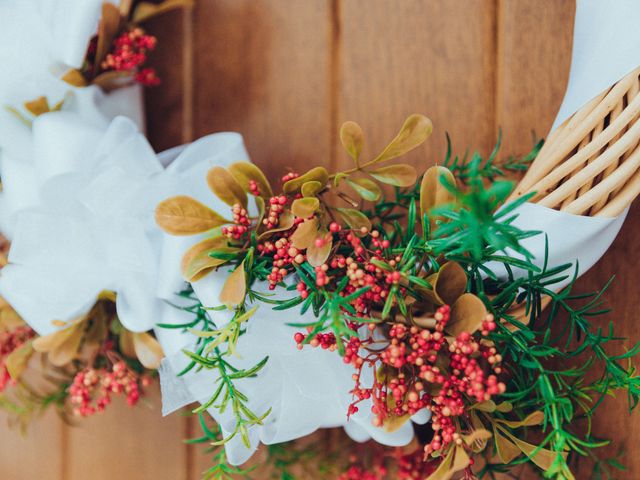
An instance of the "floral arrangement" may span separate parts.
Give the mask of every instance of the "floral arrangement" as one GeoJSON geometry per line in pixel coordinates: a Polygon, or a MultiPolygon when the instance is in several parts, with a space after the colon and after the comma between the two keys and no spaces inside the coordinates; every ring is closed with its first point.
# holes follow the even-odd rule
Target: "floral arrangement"
{"type": "MultiPolygon", "coordinates": [[[[352,367],[352,401],[343,415],[350,417],[362,409],[371,409],[373,425],[392,433],[423,414],[429,419],[426,435],[412,457],[411,473],[402,473],[405,459],[390,470],[386,464],[376,466],[378,473],[364,473],[355,465],[342,478],[386,478],[383,472],[395,472],[389,478],[480,478],[530,461],[547,478],[573,478],[570,462],[607,443],[576,427],[578,418],[591,419],[605,396],[621,390],[629,395],[631,409],[637,404],[639,381],[630,362],[640,347],[636,346],[620,356],[607,354],[604,344],[617,341],[611,324],[607,332],[592,325],[592,318],[602,312],[600,291],[587,295],[571,293],[578,265],[538,266],[521,242],[541,232],[522,230],[512,224],[529,196],[504,204],[513,187],[495,161],[497,150],[485,162],[477,155],[465,162],[447,156],[442,166],[431,167],[420,177],[409,164],[387,164],[425,141],[433,127],[424,115],[411,115],[388,146],[371,160],[362,160],[364,137],[358,124],[346,122],[339,131],[342,143],[354,167],[334,174],[319,166],[301,174],[287,172],[276,192],[256,165],[244,162],[210,168],[206,178],[211,191],[230,208],[227,216],[188,196],[175,196],[158,204],[156,223],[170,235],[206,235],[183,255],[181,268],[187,282],[226,272],[218,304],[186,307],[195,314],[191,323],[166,327],[187,329],[198,338],[194,349],[183,352],[192,360],[180,374],[194,370],[215,370],[218,376],[209,398],[195,412],[213,409],[233,411],[234,427],[223,439],[206,430],[216,445],[240,437],[249,448],[249,430],[267,421],[271,410],[252,411],[237,381],[256,377],[269,363],[268,357],[245,369],[234,366],[234,356],[243,356],[239,341],[250,322],[259,322],[262,309],[312,311],[315,321],[291,324],[291,339],[299,350],[324,348],[352,367]],[[229,309],[232,317],[218,325],[215,312],[229,309]],[[569,278],[571,285],[559,292],[553,287],[569,278]],[[287,299],[277,299],[270,292],[287,291],[287,299]],[[602,375],[594,379],[587,372],[601,369],[602,375]]],[[[517,170],[527,163],[513,161],[506,165],[517,170]]],[[[525,161],[535,157],[539,144],[525,161]]]]}
{"type": "MultiPolygon", "coordinates": [[[[123,395],[130,406],[136,405],[147,387],[157,376],[157,369],[163,354],[160,345],[151,333],[130,331],[122,325],[116,311],[116,294],[106,290],[88,311],[69,321],[53,320],[56,332],[40,335],[3,299],[0,308],[0,406],[12,414],[12,418],[24,428],[34,417],[53,405],[65,418],[89,416],[104,410],[115,395],[123,395]]],[[[148,86],[157,86],[160,81],[153,68],[145,67],[148,52],[156,48],[156,38],[145,33],[140,24],[159,14],[187,5],[191,2],[177,0],[155,4],[146,2],[121,2],[119,6],[106,2],[102,5],[98,31],[89,41],[82,67],[68,69],[60,78],[69,85],[81,88],[94,85],[106,92],[125,87],[133,82],[148,86]]],[[[52,106],[45,95],[33,100],[24,102],[25,114],[11,106],[5,107],[31,129],[33,120],[44,114],[63,110],[64,99],[52,106]]],[[[1,267],[6,265],[10,242],[2,238],[1,267]]]]}
{"type": "Polygon", "coordinates": [[[527,156],[498,161],[499,141],[489,158],[453,156],[450,143],[445,159],[424,171],[396,160],[427,141],[433,123],[420,113],[409,116],[391,142],[377,155],[365,156],[364,134],[356,122],[345,122],[338,135],[353,166],[333,173],[319,164],[305,172],[288,171],[274,184],[249,158],[239,134],[218,133],[156,155],[144,136],[140,89],[161,82],[146,60],[158,42],[140,26],[151,17],[193,3],[187,0],[135,1],[72,0],[54,5],[76,23],[45,22],[47,3],[25,0],[0,5],[0,33],[29,53],[0,48],[0,59],[10,72],[22,71],[21,59],[34,57],[23,82],[18,75],[0,75],[0,99],[7,107],[0,114],[0,230],[0,344],[0,405],[21,428],[47,408],[56,408],[65,419],[93,416],[119,397],[134,407],[158,378],[165,414],[188,407],[198,418],[203,434],[186,442],[207,445],[214,459],[204,478],[322,478],[344,480],[494,478],[501,473],[516,475],[524,465],[545,478],[573,480],[576,462],[587,460],[600,477],[615,478],[624,467],[614,458],[600,458],[598,449],[610,443],[590,430],[606,396],[625,392],[632,411],[640,399],[640,384],[634,365],[640,343],[618,353],[621,338],[600,323],[605,289],[585,294],[572,291],[577,277],[596,262],[613,241],[640,183],[622,178],[633,169],[634,130],[623,123],[635,119],[638,71],[632,71],[607,93],[571,96],[548,143],[538,142],[527,156]],[[306,438],[320,428],[336,428],[326,449],[306,438]],[[562,213],[571,205],[598,214],[616,211],[611,218],[562,213]],[[588,185],[572,169],[589,163],[588,185]],[[588,156],[594,151],[609,152],[607,165],[588,156]],[[552,169],[563,190],[558,194],[546,174],[552,169]],[[562,236],[575,225],[581,234],[567,243],[562,236]],[[246,465],[262,443],[260,465],[246,465]],[[525,171],[527,176],[516,187],[509,179],[525,171]],[[616,135],[625,141],[625,153],[614,143],[616,135]],[[49,49],[37,46],[64,36],[49,49]],[[21,42],[23,31],[37,33],[21,42]]]}

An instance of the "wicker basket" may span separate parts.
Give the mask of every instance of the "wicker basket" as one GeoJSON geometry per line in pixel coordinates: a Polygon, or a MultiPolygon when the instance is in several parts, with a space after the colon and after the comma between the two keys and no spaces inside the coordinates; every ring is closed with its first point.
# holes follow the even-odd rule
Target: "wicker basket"
{"type": "Polygon", "coordinates": [[[640,84],[638,68],[592,100],[575,113],[551,134],[538,156],[512,195],[513,199],[530,192],[536,192],[531,201],[540,205],[578,215],[605,217],[615,217],[624,211],[640,192],[640,84]]]}

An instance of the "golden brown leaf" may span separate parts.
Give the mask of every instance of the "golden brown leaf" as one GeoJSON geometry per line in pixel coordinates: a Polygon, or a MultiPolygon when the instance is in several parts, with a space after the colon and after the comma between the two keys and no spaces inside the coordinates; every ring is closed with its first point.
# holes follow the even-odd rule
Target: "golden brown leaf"
{"type": "Polygon", "coordinates": [[[307,248],[306,255],[308,263],[314,267],[323,265],[329,256],[332,246],[332,237],[325,231],[319,231],[316,238],[307,248]],[[323,242],[321,246],[317,246],[315,240],[317,240],[322,238],[323,242]]]}
{"type": "Polygon", "coordinates": [[[405,121],[402,127],[396,136],[390,143],[371,163],[378,163],[390,160],[408,152],[420,145],[427,139],[432,132],[433,128],[432,121],[425,116],[420,114],[411,114],[405,121]]]}
{"type": "Polygon", "coordinates": [[[361,229],[365,228],[369,231],[371,231],[371,223],[369,219],[366,215],[359,211],[354,209],[344,208],[337,208],[338,211],[341,217],[348,226],[358,234],[361,235],[361,229]]]}
{"type": "Polygon", "coordinates": [[[291,211],[295,217],[306,219],[314,215],[316,211],[320,208],[320,203],[318,198],[314,197],[307,197],[294,200],[291,207],[291,211]]]}
{"type": "Polygon", "coordinates": [[[450,478],[450,473],[452,466],[452,462],[454,453],[454,449],[450,448],[446,456],[441,462],[438,467],[426,480],[445,480],[450,478]]]}
{"type": "Polygon", "coordinates": [[[506,425],[512,428],[518,428],[526,426],[533,426],[542,424],[544,420],[544,413],[538,410],[528,415],[524,420],[520,421],[509,421],[501,419],[496,419],[496,422],[506,425]]]}
{"type": "MultiPolygon", "coordinates": [[[[543,448],[538,449],[538,447],[522,440],[509,433],[507,430],[500,428],[500,431],[511,440],[512,444],[515,444],[516,448],[523,452],[530,460],[544,471],[548,470],[557,458],[558,454],[559,453],[543,448]]],[[[566,453],[561,455],[566,459],[566,453]]]]}
{"type": "Polygon", "coordinates": [[[42,96],[34,100],[25,102],[24,105],[25,109],[31,113],[32,115],[37,116],[50,112],[50,107],[47,98],[42,96]]]}
{"type": "Polygon", "coordinates": [[[178,8],[190,7],[194,5],[194,0],[166,0],[158,4],[149,2],[140,2],[137,6],[133,13],[132,18],[132,23],[142,23],[156,16],[178,8]]]}
{"type": "Polygon", "coordinates": [[[348,121],[341,126],[340,133],[340,139],[343,146],[352,159],[357,162],[360,156],[364,143],[364,136],[361,127],[356,122],[348,121]]]}
{"type": "Polygon", "coordinates": [[[378,184],[371,180],[366,178],[356,178],[354,179],[346,179],[347,183],[364,199],[370,201],[377,201],[381,196],[382,192],[378,184]]]}
{"type": "Polygon", "coordinates": [[[327,170],[323,167],[315,167],[302,175],[288,181],[283,186],[283,192],[286,194],[291,194],[299,191],[304,184],[310,181],[318,181],[323,187],[327,184],[329,177],[327,170]]]}
{"type": "Polygon", "coordinates": [[[244,259],[227,278],[218,299],[229,308],[243,303],[246,293],[246,278],[244,266],[244,259]]]}
{"type": "Polygon", "coordinates": [[[226,251],[237,251],[237,249],[233,249],[226,247],[228,240],[226,236],[217,236],[217,237],[206,239],[193,245],[183,256],[181,264],[181,269],[184,279],[189,282],[195,282],[208,274],[214,268],[226,263],[226,260],[214,258],[209,255],[212,251],[220,250],[226,251]]]}
{"type": "Polygon", "coordinates": [[[466,291],[467,281],[467,276],[463,268],[456,262],[451,261],[446,263],[436,272],[427,277],[427,281],[431,284],[432,290],[423,290],[424,295],[428,297],[432,302],[441,305],[451,305],[466,291]]]}
{"type": "Polygon", "coordinates": [[[313,180],[307,182],[303,184],[301,188],[301,192],[304,197],[311,197],[315,196],[323,190],[325,186],[317,181],[313,180]]]}
{"type": "Polygon", "coordinates": [[[126,356],[130,358],[136,358],[136,354],[134,346],[133,332],[123,328],[119,336],[119,343],[120,351],[126,356]]]}
{"type": "Polygon", "coordinates": [[[98,29],[98,39],[94,63],[96,65],[101,65],[112,46],[113,41],[118,33],[119,32],[122,18],[119,9],[113,4],[105,1],[102,6],[102,14],[98,29]]]}
{"type": "Polygon", "coordinates": [[[75,69],[69,69],[61,78],[61,80],[75,87],[83,87],[87,86],[87,82],[85,78],[79,70],[75,69]]]}
{"type": "Polygon", "coordinates": [[[166,232],[175,235],[191,235],[205,232],[230,222],[205,205],[189,196],[180,195],[162,201],[156,208],[155,216],[157,224],[166,232]]]}
{"type": "Polygon", "coordinates": [[[69,327],[55,332],[46,336],[36,338],[32,343],[34,350],[43,353],[47,353],[49,361],[56,366],[64,366],[77,357],[86,324],[86,317],[83,316],[71,323],[69,327]]]}
{"type": "Polygon", "coordinates": [[[487,310],[482,300],[473,294],[469,293],[465,293],[457,299],[451,308],[450,319],[445,328],[445,331],[454,337],[463,332],[473,333],[479,329],[487,315],[487,310]]]}
{"type": "Polygon", "coordinates": [[[401,187],[409,187],[415,185],[417,178],[417,172],[413,166],[406,164],[399,164],[382,167],[368,172],[370,175],[379,181],[391,185],[401,187]]]}
{"type": "Polygon", "coordinates": [[[300,223],[291,237],[291,241],[293,246],[298,249],[306,249],[314,243],[318,235],[318,223],[316,218],[314,218],[301,223],[300,223]]]}
{"type": "Polygon", "coordinates": [[[164,355],[162,348],[157,340],[150,334],[145,332],[141,333],[136,332],[131,334],[136,357],[145,368],[157,370],[164,355]]]}
{"type": "Polygon", "coordinates": [[[207,172],[207,183],[215,195],[228,205],[232,206],[239,203],[246,208],[247,204],[247,196],[242,187],[231,173],[224,168],[219,166],[214,166],[207,172]]]}
{"type": "Polygon", "coordinates": [[[295,220],[294,216],[290,210],[286,210],[280,214],[277,226],[260,234],[258,237],[259,240],[268,236],[274,233],[291,229],[293,227],[295,220]]]}
{"type": "Polygon", "coordinates": [[[426,171],[421,182],[420,195],[421,215],[429,214],[430,210],[434,208],[454,201],[455,197],[441,182],[441,178],[445,178],[448,184],[455,185],[455,178],[451,172],[446,168],[442,166],[433,166],[426,171]]]}
{"type": "Polygon", "coordinates": [[[33,340],[29,340],[22,345],[6,357],[5,366],[9,374],[14,381],[17,381],[26,368],[30,359],[34,352],[33,345],[32,346],[33,340]]]}
{"type": "Polygon", "coordinates": [[[250,192],[249,183],[251,180],[255,181],[258,187],[261,197],[267,199],[273,196],[273,191],[265,175],[255,164],[248,162],[237,162],[232,164],[228,168],[229,172],[231,173],[246,192],[250,192]]]}
{"type": "Polygon", "coordinates": [[[500,433],[494,426],[493,430],[496,449],[496,452],[498,457],[502,463],[507,464],[509,463],[519,456],[521,452],[519,448],[512,442],[500,433]]]}

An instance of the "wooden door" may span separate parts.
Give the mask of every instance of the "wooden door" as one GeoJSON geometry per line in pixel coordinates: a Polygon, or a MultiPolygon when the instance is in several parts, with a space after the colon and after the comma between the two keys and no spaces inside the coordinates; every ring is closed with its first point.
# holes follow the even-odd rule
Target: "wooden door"
{"type": "MultiPolygon", "coordinates": [[[[154,61],[164,84],[147,92],[149,137],[158,151],[222,129],[242,132],[253,160],[273,178],[286,167],[303,169],[312,162],[335,168],[347,160],[338,148],[338,126],[347,119],[357,120],[363,127],[371,151],[381,148],[409,113],[424,113],[434,121],[434,134],[424,147],[411,154],[411,161],[423,169],[443,158],[446,132],[450,134],[455,150],[462,153],[468,147],[486,154],[493,148],[499,128],[503,133],[503,155],[524,153],[532,146],[532,132],[545,136],[564,94],[569,65],[574,11],[574,0],[198,0],[194,11],[170,13],[148,27],[160,40],[154,61]]],[[[177,415],[161,420],[157,393],[150,398],[151,408],[130,409],[121,405],[76,426],[66,426],[50,414],[37,423],[24,441],[15,430],[3,429],[0,439],[0,479],[101,480],[120,478],[130,480],[197,480],[208,459],[181,441],[196,431],[191,419],[177,415]]],[[[615,273],[618,277],[607,295],[619,333],[636,341],[640,339],[640,325],[635,318],[640,302],[636,290],[634,246],[640,239],[640,209],[634,207],[615,243],[602,260],[579,282],[582,289],[595,289],[615,273]]],[[[635,448],[640,439],[640,416],[628,417],[625,398],[608,401],[594,427],[596,433],[617,437],[617,446],[627,449],[621,460],[630,467],[622,478],[640,478],[640,459],[635,448]]],[[[576,477],[589,478],[585,470],[576,477]]]]}

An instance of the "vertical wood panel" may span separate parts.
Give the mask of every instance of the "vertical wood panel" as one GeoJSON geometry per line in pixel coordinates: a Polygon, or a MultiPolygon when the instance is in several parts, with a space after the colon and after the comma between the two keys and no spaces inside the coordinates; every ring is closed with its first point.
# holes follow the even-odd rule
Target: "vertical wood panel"
{"type": "Polygon", "coordinates": [[[498,46],[496,89],[496,127],[503,129],[503,155],[528,153],[532,146],[532,130],[540,138],[546,136],[558,110],[566,89],[570,64],[575,0],[520,0],[516,1],[498,0],[498,46]]]}
{"type": "Polygon", "coordinates": [[[329,28],[328,19],[328,2],[321,0],[296,1],[278,0],[199,0],[196,5],[194,34],[195,90],[194,123],[197,137],[220,130],[235,130],[243,134],[253,161],[263,168],[274,179],[286,168],[313,163],[327,163],[329,148],[329,93],[327,85],[329,28]]]}
{"type": "MultiPolygon", "coordinates": [[[[467,145],[486,153],[493,144],[494,117],[495,11],[494,1],[477,0],[454,2],[441,0],[390,2],[383,0],[351,0],[342,2],[341,78],[339,112],[340,122],[350,119],[362,124],[368,154],[373,155],[393,137],[405,118],[412,113],[425,113],[434,122],[434,133],[427,143],[409,157],[421,170],[443,159],[446,147],[445,132],[449,131],[455,150],[462,153],[467,145]]],[[[346,155],[339,154],[340,162],[348,162],[346,155]]]]}
{"type": "Polygon", "coordinates": [[[78,427],[69,428],[66,474],[63,480],[112,480],[118,478],[133,480],[157,479],[162,480],[184,480],[187,467],[187,462],[182,438],[184,431],[182,427],[184,418],[177,414],[165,418],[161,418],[160,397],[158,389],[154,388],[150,395],[145,399],[145,403],[132,408],[119,398],[103,413],[90,418],[81,420],[78,427]]]}
{"type": "MultiPolygon", "coordinates": [[[[330,2],[323,0],[290,1],[285,0],[198,0],[194,14],[193,39],[194,85],[193,126],[196,137],[219,131],[233,130],[243,134],[251,158],[273,181],[290,168],[304,170],[309,164],[329,164],[331,143],[330,130],[331,105],[330,98],[330,47],[331,43],[330,2]]],[[[211,455],[204,454],[204,446],[195,446],[189,474],[193,480],[200,480],[202,472],[211,466],[211,455]]],[[[197,435],[199,426],[193,425],[193,436],[197,435]]]]}
{"type": "Polygon", "coordinates": [[[64,435],[61,422],[55,413],[51,411],[41,418],[36,418],[25,436],[21,435],[18,429],[9,427],[7,423],[7,415],[4,411],[0,416],[0,478],[10,480],[48,479],[55,480],[66,480],[63,475],[63,463],[64,435]]]}

